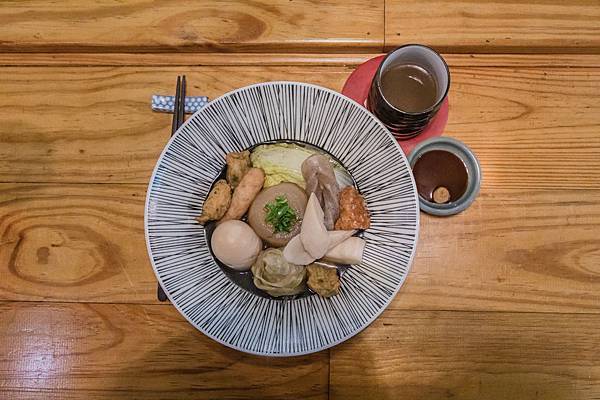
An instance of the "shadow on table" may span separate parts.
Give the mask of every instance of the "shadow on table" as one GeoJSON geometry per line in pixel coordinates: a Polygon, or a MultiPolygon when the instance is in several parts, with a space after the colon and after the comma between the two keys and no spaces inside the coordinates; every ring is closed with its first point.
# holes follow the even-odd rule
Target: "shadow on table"
{"type": "Polygon", "coordinates": [[[479,313],[400,311],[387,311],[362,333],[343,344],[331,350],[331,399],[400,399],[404,400],[461,399],[475,400],[490,399],[547,399],[564,400],[576,398],[575,376],[569,365],[552,365],[552,352],[564,347],[557,341],[538,338],[524,326],[507,331],[508,319],[503,320],[504,316],[478,319],[479,313]]]}
{"type": "Polygon", "coordinates": [[[270,358],[248,355],[226,347],[210,339],[196,330],[182,318],[168,326],[158,327],[163,335],[159,343],[146,343],[143,335],[138,338],[139,342],[130,353],[124,354],[118,363],[120,369],[106,384],[105,389],[112,392],[111,398],[178,399],[194,398],[229,399],[258,398],[263,399],[326,398],[328,390],[329,356],[327,351],[311,355],[291,358],[270,358]]]}

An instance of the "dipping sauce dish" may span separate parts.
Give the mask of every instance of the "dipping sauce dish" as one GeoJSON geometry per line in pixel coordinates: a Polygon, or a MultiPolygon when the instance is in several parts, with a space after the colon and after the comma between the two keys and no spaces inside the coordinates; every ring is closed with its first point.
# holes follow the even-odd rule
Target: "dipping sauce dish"
{"type": "Polygon", "coordinates": [[[440,216],[447,216],[459,213],[467,208],[478,195],[481,183],[481,168],[475,155],[464,143],[449,137],[437,137],[425,141],[416,146],[407,158],[413,171],[419,195],[419,202],[421,210],[430,214],[440,216]]]}

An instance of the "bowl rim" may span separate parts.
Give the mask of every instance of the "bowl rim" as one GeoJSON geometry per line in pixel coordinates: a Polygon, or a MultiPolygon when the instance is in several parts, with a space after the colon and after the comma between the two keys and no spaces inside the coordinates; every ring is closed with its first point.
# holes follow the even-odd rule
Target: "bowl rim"
{"type": "Polygon", "coordinates": [[[336,91],[315,84],[293,81],[278,80],[252,84],[238,88],[223,94],[210,101],[186,120],[165,145],[155,163],[147,188],[144,206],[144,230],[147,252],[155,275],[170,302],[185,319],[200,332],[215,341],[227,347],[249,354],[267,357],[293,357],[316,353],[333,347],[346,341],[361,332],[375,321],[389,306],[399,292],[411,270],[415,258],[420,231],[419,197],[414,177],[407,157],[395,138],[382,122],[366,109],[354,100],[336,91]],[[408,174],[413,188],[416,208],[415,217],[415,236],[413,241],[411,254],[406,267],[406,273],[402,276],[398,285],[380,309],[359,328],[353,331],[337,340],[315,349],[297,352],[267,353],[249,350],[226,342],[202,329],[190,318],[172,298],[157,270],[150,245],[149,227],[148,223],[150,202],[150,197],[161,162],[172,144],[186,126],[190,124],[195,115],[206,111],[221,100],[237,93],[259,87],[267,86],[290,85],[309,87],[332,94],[354,105],[359,111],[368,115],[386,133],[407,166],[408,174]]]}

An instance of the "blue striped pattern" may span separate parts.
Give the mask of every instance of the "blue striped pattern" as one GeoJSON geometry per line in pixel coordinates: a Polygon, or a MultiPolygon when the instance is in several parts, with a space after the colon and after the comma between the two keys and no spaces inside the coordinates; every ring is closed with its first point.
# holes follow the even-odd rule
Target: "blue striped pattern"
{"type": "Polygon", "coordinates": [[[250,353],[275,356],[301,355],[325,349],[343,341],[360,331],[376,318],[393,298],[407,275],[414,254],[418,232],[419,215],[415,184],[406,159],[394,139],[378,120],[356,103],[337,93],[317,86],[290,82],[272,82],[242,88],[211,102],[187,121],[167,145],[157,164],[149,186],[146,206],[145,225],[149,254],[157,277],[174,305],[193,325],[212,338],[228,346],[250,353]],[[215,178],[221,171],[226,153],[247,148],[257,143],[274,140],[297,140],[318,146],[337,157],[352,175],[370,210],[372,225],[365,233],[366,245],[363,263],[349,268],[343,276],[340,295],[327,299],[314,295],[292,300],[275,300],[254,295],[231,282],[211,257],[203,227],[194,221],[215,178]]]}

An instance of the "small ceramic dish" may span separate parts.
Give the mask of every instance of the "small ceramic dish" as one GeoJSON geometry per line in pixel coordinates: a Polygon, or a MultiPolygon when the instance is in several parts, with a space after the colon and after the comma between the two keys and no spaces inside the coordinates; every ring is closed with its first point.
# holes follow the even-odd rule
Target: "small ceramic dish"
{"type": "MultiPolygon", "coordinates": [[[[479,193],[482,176],[480,165],[477,158],[468,146],[458,140],[448,137],[434,137],[418,144],[409,155],[408,160],[412,170],[416,163],[423,155],[432,151],[439,150],[448,152],[459,158],[465,166],[467,174],[467,179],[466,188],[461,196],[454,200],[443,203],[437,203],[424,198],[420,193],[419,198],[420,209],[426,213],[438,216],[448,216],[457,214],[463,211],[471,205],[479,193]]],[[[420,185],[416,176],[417,185],[420,185]]]]}

